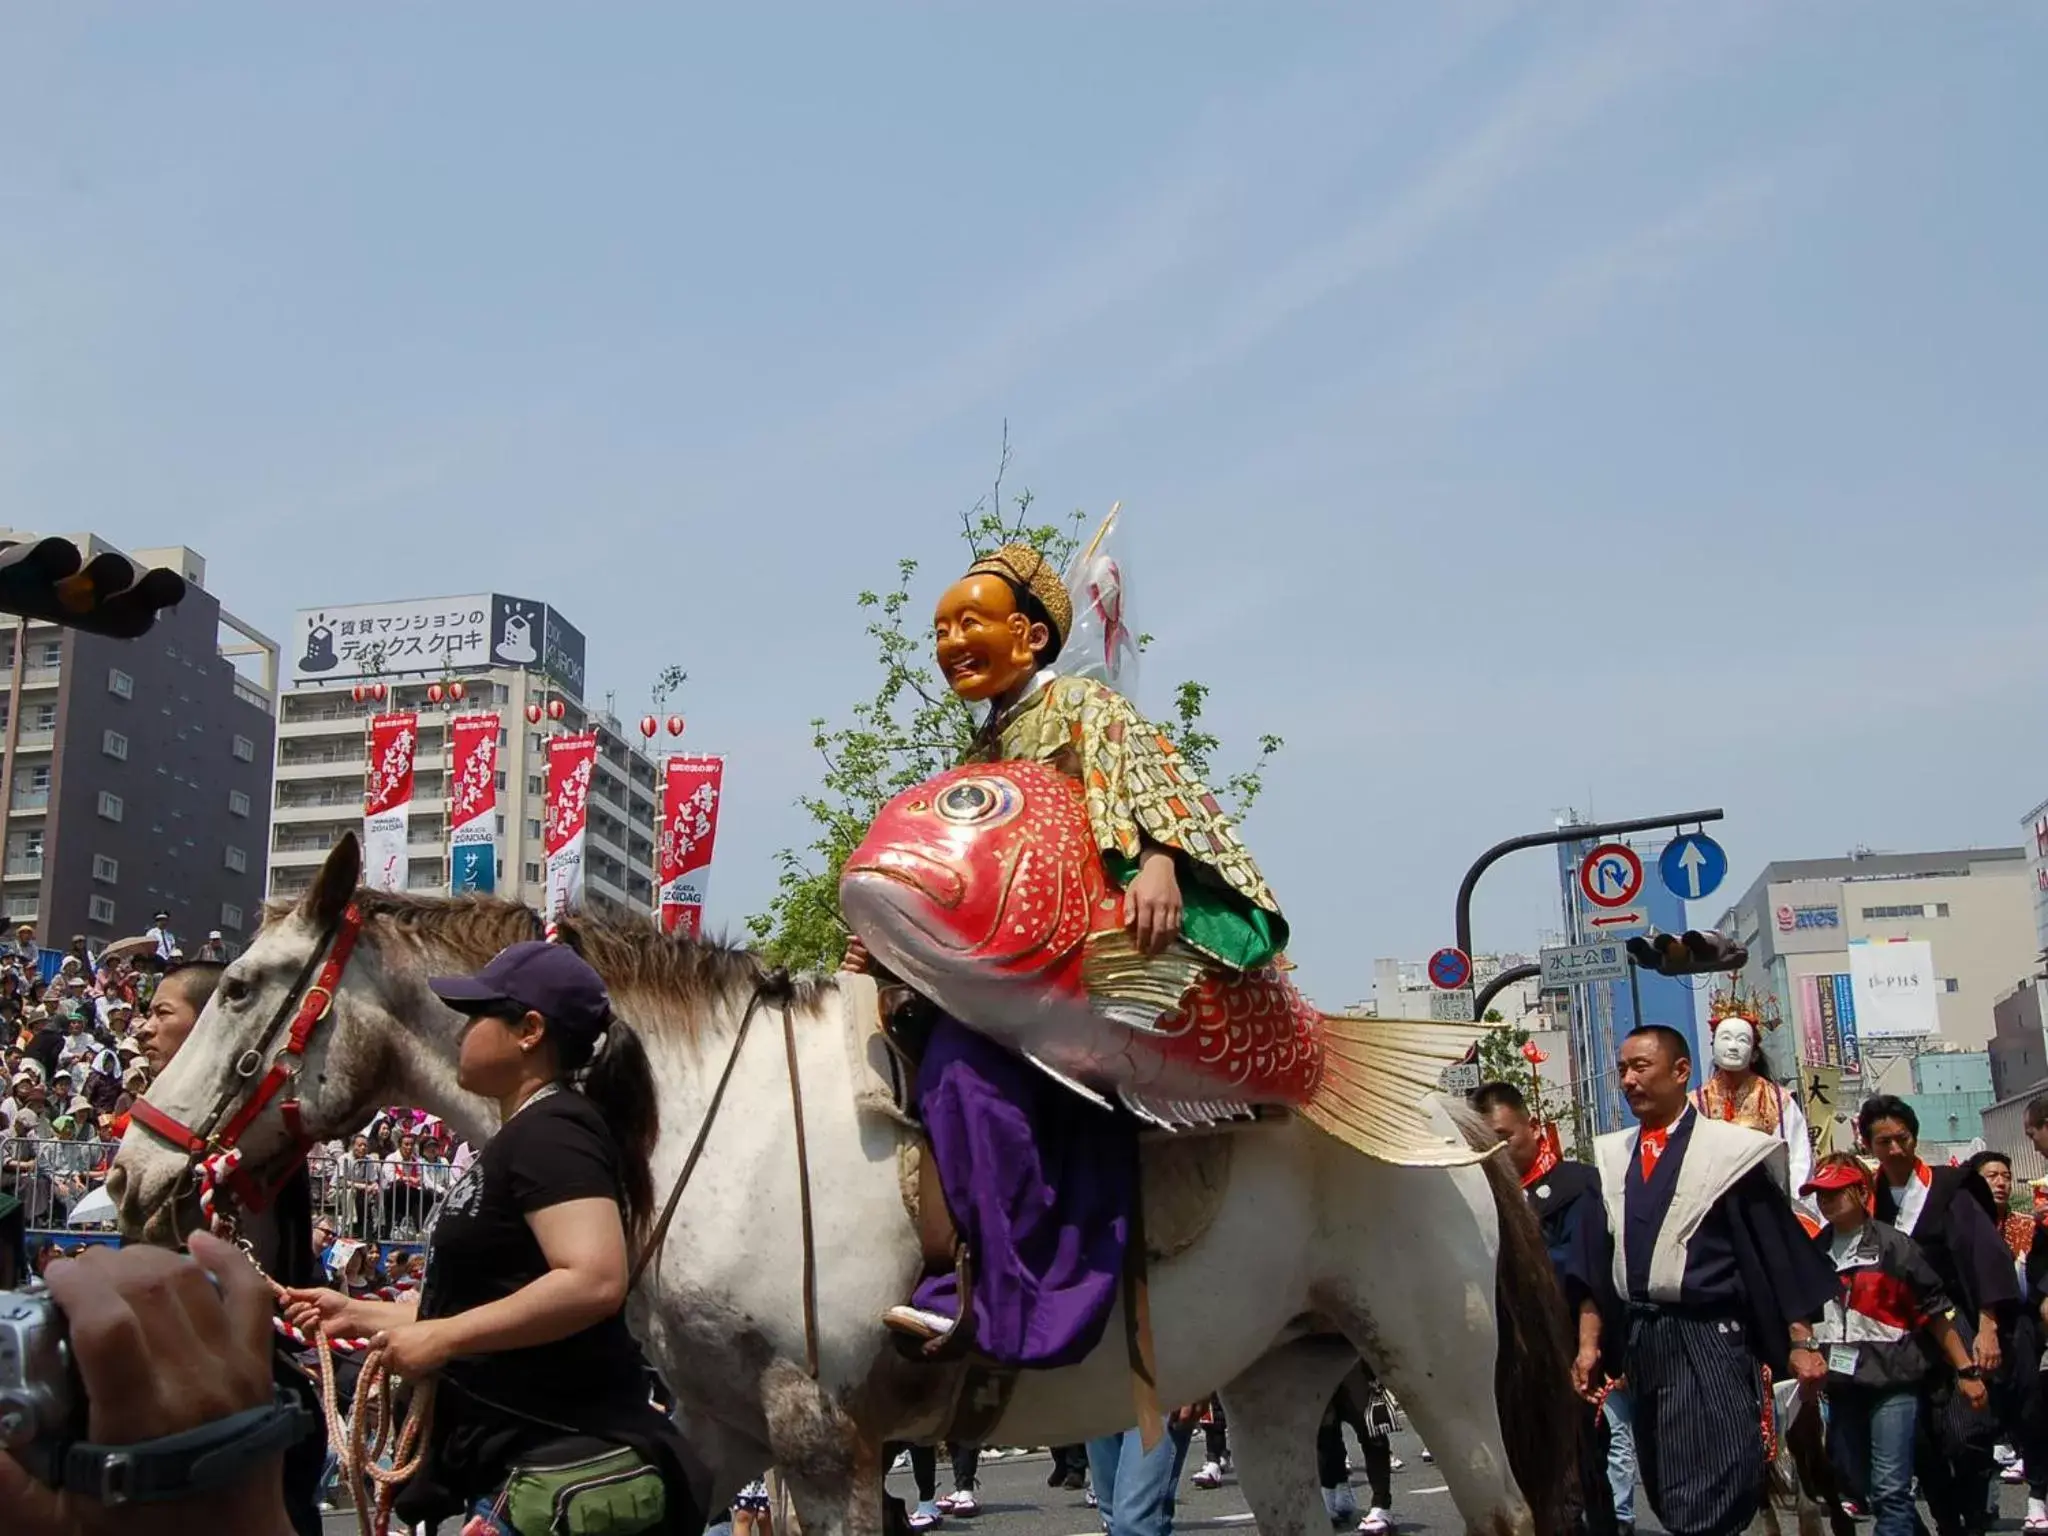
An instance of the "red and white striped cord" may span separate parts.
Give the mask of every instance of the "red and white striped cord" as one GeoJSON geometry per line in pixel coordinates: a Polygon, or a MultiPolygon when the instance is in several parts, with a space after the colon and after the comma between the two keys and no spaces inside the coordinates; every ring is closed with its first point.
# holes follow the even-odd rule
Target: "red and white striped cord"
{"type": "MultiPolygon", "coordinates": [[[[202,1217],[209,1230],[231,1241],[235,1239],[234,1222],[219,1212],[216,1199],[216,1187],[230,1180],[242,1161],[242,1150],[235,1146],[203,1161],[200,1166],[198,1199],[202,1217]]],[[[319,1349],[323,1342],[344,1353],[360,1353],[370,1348],[370,1340],[362,1338],[315,1338],[290,1324],[279,1311],[273,1318],[273,1326],[278,1334],[303,1348],[319,1349]]],[[[265,1276],[280,1306],[286,1297],[285,1289],[265,1276]]],[[[395,1294],[380,1294],[378,1299],[395,1299],[395,1294]]]]}

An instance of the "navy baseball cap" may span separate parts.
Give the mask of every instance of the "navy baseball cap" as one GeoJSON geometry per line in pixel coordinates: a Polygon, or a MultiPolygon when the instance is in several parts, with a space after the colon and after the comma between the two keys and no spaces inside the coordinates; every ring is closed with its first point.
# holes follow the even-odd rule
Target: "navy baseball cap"
{"type": "Polygon", "coordinates": [[[590,965],[567,946],[543,941],[525,941],[504,948],[472,977],[435,977],[428,982],[435,995],[457,1011],[474,1016],[503,1011],[535,1012],[566,1033],[594,1038],[608,1027],[612,1015],[608,992],[602,980],[590,965]]]}

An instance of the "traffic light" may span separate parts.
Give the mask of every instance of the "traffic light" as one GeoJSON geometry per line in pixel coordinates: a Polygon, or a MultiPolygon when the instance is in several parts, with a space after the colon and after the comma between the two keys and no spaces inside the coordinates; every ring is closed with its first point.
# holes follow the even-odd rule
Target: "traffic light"
{"type": "Polygon", "coordinates": [[[1739,971],[1747,964],[1748,952],[1744,946],[1718,932],[1689,930],[1681,935],[1654,932],[1627,940],[1627,948],[1632,961],[1641,968],[1671,977],[1739,971]]]}
{"type": "Polygon", "coordinates": [[[0,612],[118,639],[136,639],[151,629],[160,611],[182,601],[187,583],[178,573],[162,568],[144,568],[120,554],[106,549],[87,562],[73,543],[53,536],[27,542],[0,541],[0,612]]]}

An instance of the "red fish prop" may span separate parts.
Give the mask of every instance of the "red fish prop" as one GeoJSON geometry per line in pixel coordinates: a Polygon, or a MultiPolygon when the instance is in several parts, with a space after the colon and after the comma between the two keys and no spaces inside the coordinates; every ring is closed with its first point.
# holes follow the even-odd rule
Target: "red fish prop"
{"type": "Polygon", "coordinates": [[[1278,968],[1236,973],[1177,943],[1156,961],[1140,958],[1125,928],[1124,895],[1108,879],[1077,784],[1047,766],[1029,761],[957,768],[891,800],[845,865],[840,888],[842,912],[874,958],[953,1016],[1071,1082],[1120,1099],[1146,1118],[1170,1125],[1204,1124],[1262,1104],[1320,1108],[1342,1119],[1361,1097],[1353,1053],[1332,1052],[1332,1027],[1367,1022],[1328,1019],[1311,1006],[1278,968]]]}

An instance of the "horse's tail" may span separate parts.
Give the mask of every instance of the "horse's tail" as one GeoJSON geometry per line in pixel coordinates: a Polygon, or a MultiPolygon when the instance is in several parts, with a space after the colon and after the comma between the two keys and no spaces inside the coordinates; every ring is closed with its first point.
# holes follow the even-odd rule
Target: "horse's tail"
{"type": "MultiPolygon", "coordinates": [[[[1555,1536],[1569,1529],[1578,1498],[1579,1434],[1590,1410],[1571,1388],[1571,1366],[1576,1351],[1566,1329],[1567,1309],[1539,1226],[1505,1157],[1491,1157],[1482,1165],[1498,1211],[1500,1238],[1496,1306],[1499,1341],[1496,1370],[1496,1400],[1511,1472],[1532,1512],[1537,1536],[1555,1536]]],[[[1495,1144],[1491,1131],[1460,1104],[1451,1111],[1466,1139],[1475,1147],[1495,1144]]]]}

